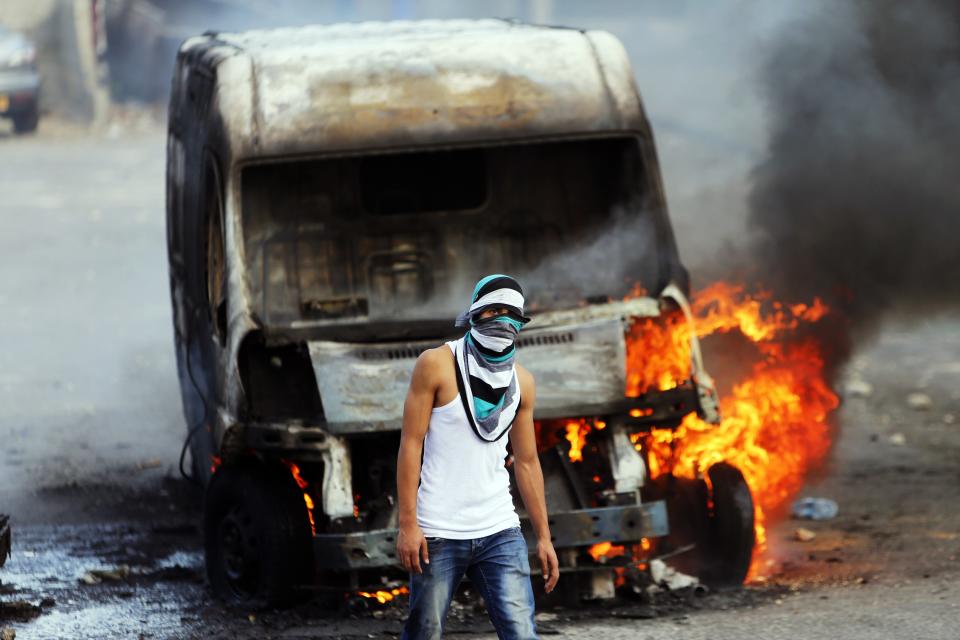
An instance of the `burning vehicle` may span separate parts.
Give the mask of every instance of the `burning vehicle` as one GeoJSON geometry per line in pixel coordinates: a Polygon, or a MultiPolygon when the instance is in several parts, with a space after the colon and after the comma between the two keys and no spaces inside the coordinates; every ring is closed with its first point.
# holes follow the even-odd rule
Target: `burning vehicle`
{"type": "Polygon", "coordinates": [[[680,263],[667,212],[654,142],[623,46],[608,33],[485,20],[350,24],[239,33],[210,33],[185,41],[177,56],[169,114],[167,186],[168,253],[176,351],[193,477],[205,486],[204,536],[208,577],[218,595],[249,605],[283,603],[309,588],[358,591],[386,600],[403,588],[383,589],[382,575],[401,575],[394,555],[397,518],[395,476],[403,400],[416,356],[458,333],[452,324],[470,284],[486,272],[516,273],[527,289],[532,322],[519,338],[519,358],[538,380],[537,428],[552,532],[567,585],[592,598],[611,593],[627,567],[665,556],[710,584],[740,584],[747,575],[755,542],[753,499],[741,471],[722,460],[690,478],[651,469],[652,432],[675,429],[691,415],[708,424],[719,422],[717,395],[692,330],[685,333],[688,369],[671,385],[645,384],[630,369],[639,359],[657,381],[658,351],[637,352],[637,337],[668,322],[692,323],[686,271],[680,263]],[[612,547],[622,550],[621,563],[605,562],[612,547]]]}

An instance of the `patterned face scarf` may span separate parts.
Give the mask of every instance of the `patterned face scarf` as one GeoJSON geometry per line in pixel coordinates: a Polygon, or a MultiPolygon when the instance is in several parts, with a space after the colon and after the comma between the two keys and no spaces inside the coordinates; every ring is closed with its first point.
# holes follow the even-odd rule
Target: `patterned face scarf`
{"type": "Polygon", "coordinates": [[[499,440],[512,425],[520,405],[520,391],[515,369],[515,344],[519,331],[530,320],[523,315],[524,298],[519,283],[509,276],[495,274],[482,279],[475,288],[470,308],[458,317],[457,326],[470,326],[470,331],[456,343],[457,375],[458,388],[471,426],[478,437],[489,442],[499,440]],[[488,308],[507,309],[508,313],[481,320],[479,315],[488,308]]]}

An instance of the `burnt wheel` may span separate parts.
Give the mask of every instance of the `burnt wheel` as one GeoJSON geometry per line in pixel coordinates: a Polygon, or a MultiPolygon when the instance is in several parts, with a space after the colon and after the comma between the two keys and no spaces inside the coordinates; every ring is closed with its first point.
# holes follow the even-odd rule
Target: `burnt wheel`
{"type": "Polygon", "coordinates": [[[310,580],[312,563],[309,522],[302,496],[291,478],[283,470],[257,466],[221,467],[210,481],[205,498],[204,538],[208,579],[216,595],[229,603],[254,608],[282,606],[295,602],[303,587],[310,580]]]}
{"type": "Polygon", "coordinates": [[[708,507],[709,495],[706,483],[700,479],[681,478],[667,475],[658,478],[653,488],[657,493],[651,499],[666,498],[669,529],[669,535],[664,538],[658,551],[669,556],[667,563],[674,568],[686,574],[700,576],[704,562],[703,558],[708,541],[710,524],[708,507]]]}
{"type": "Polygon", "coordinates": [[[675,554],[667,562],[679,571],[696,576],[704,583],[713,588],[737,586],[743,583],[749,570],[755,543],[753,499],[740,470],[726,463],[719,463],[708,470],[709,485],[702,479],[690,479],[667,476],[654,481],[655,497],[666,496],[670,533],[665,540],[664,553],[675,554]]]}
{"type": "Polygon", "coordinates": [[[704,563],[700,573],[700,580],[712,587],[736,586],[743,583],[748,573],[755,544],[754,505],[750,490],[742,474],[737,468],[725,463],[719,463],[707,470],[711,487],[712,507],[709,511],[710,517],[709,535],[705,543],[704,563]]]}

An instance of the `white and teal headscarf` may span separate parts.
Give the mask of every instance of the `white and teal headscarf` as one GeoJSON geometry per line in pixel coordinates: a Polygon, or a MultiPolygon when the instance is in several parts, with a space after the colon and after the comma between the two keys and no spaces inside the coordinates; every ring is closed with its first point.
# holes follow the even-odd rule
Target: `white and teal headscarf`
{"type": "Polygon", "coordinates": [[[516,340],[520,329],[530,320],[523,315],[524,297],[519,283],[510,276],[495,274],[481,279],[475,287],[470,307],[457,318],[457,325],[471,328],[456,344],[458,386],[468,419],[477,436],[486,441],[495,442],[508,431],[514,420],[520,405],[520,391],[515,369],[516,340]],[[507,309],[509,313],[482,320],[478,317],[484,310],[492,307],[507,309]]]}

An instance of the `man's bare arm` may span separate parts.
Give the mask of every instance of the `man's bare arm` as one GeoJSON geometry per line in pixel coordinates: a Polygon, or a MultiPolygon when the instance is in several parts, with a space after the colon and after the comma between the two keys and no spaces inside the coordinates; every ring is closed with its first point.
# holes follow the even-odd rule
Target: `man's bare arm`
{"type": "Polygon", "coordinates": [[[521,389],[521,405],[510,433],[510,438],[513,450],[515,474],[518,489],[537,537],[537,552],[541,565],[547,594],[552,591],[559,579],[559,564],[551,539],[549,528],[542,471],[539,461],[533,419],[533,412],[535,401],[535,387],[533,377],[525,370],[518,366],[517,370],[521,389]]]}
{"type": "Polygon", "coordinates": [[[421,354],[416,362],[404,407],[401,437],[397,465],[397,481],[399,505],[399,533],[397,541],[397,556],[405,569],[422,574],[421,555],[424,563],[429,564],[428,547],[417,520],[416,503],[421,470],[423,443],[427,430],[438,384],[437,365],[437,352],[430,350],[421,354]]]}

